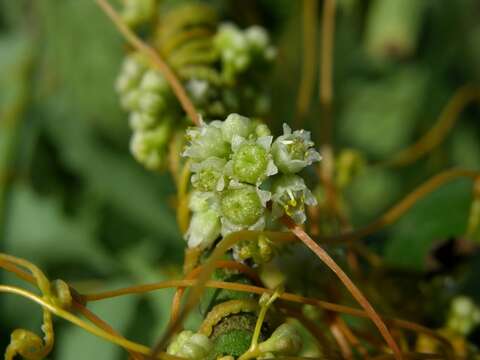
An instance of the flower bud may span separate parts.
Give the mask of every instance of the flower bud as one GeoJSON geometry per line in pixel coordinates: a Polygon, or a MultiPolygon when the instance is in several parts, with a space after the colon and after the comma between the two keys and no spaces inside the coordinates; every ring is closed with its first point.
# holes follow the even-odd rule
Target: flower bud
{"type": "Polygon", "coordinates": [[[222,125],[222,134],[225,140],[231,143],[234,136],[236,135],[244,138],[248,138],[252,131],[252,124],[250,119],[237,114],[230,114],[225,120],[222,125]]]}
{"type": "Polygon", "coordinates": [[[299,130],[292,132],[288,125],[284,124],[283,128],[284,134],[276,139],[272,146],[272,153],[276,164],[280,171],[286,174],[291,174],[296,173],[312,163],[321,159],[320,155],[316,150],[312,148],[314,144],[310,139],[310,133],[304,130],[299,130]]]}
{"type": "Polygon", "coordinates": [[[220,217],[217,211],[213,210],[207,210],[193,213],[188,230],[185,236],[188,243],[189,248],[197,247],[206,248],[212,245],[213,243],[220,234],[221,230],[221,224],[220,217]]]}
{"type": "Polygon", "coordinates": [[[216,209],[218,213],[220,208],[219,200],[215,194],[211,192],[193,191],[190,195],[189,204],[189,208],[194,212],[198,212],[205,211],[211,208],[216,209]]]}
{"type": "Polygon", "coordinates": [[[187,139],[189,140],[189,144],[186,148],[183,155],[191,158],[196,161],[201,161],[211,157],[226,158],[230,151],[230,145],[223,139],[219,122],[213,122],[209,124],[202,124],[202,126],[198,128],[192,128],[187,131],[187,139]]]}
{"type": "Polygon", "coordinates": [[[213,346],[211,342],[208,337],[202,334],[198,333],[194,333],[188,330],[185,330],[178,334],[175,338],[172,343],[168,346],[167,351],[168,354],[193,360],[198,360],[206,358],[213,346]]]}
{"type": "Polygon", "coordinates": [[[277,328],[272,334],[270,338],[263,342],[259,344],[259,350],[263,353],[274,353],[286,355],[294,355],[298,353],[301,349],[302,345],[302,340],[300,336],[294,327],[288,323],[284,323],[277,328]]]}
{"type": "Polygon", "coordinates": [[[168,83],[161,73],[155,70],[151,69],[146,71],[141,80],[140,85],[141,90],[149,91],[159,93],[169,91],[169,87],[168,83]]]}
{"type": "Polygon", "coordinates": [[[200,163],[196,163],[192,164],[191,169],[193,173],[191,180],[193,187],[198,190],[203,191],[222,191],[225,185],[223,170],[227,160],[213,157],[207,159],[200,163]]]}
{"type": "Polygon", "coordinates": [[[131,139],[130,146],[131,151],[136,160],[143,164],[146,168],[154,170],[162,168],[164,164],[166,156],[166,149],[171,132],[170,123],[164,122],[157,127],[151,130],[135,132],[131,139]]]}
{"type": "Polygon", "coordinates": [[[285,214],[292,218],[297,224],[301,224],[305,222],[306,218],[305,209],[305,205],[316,205],[316,199],[306,185],[302,178],[296,175],[283,175],[274,182],[272,189],[272,199],[273,203],[272,210],[273,216],[276,218],[280,217],[285,214]]]}
{"type": "Polygon", "coordinates": [[[129,124],[132,129],[133,130],[137,131],[141,131],[146,130],[154,126],[157,121],[157,117],[151,114],[146,113],[142,112],[135,112],[137,111],[130,113],[129,118],[129,124]]]}
{"type": "Polygon", "coordinates": [[[271,132],[267,125],[262,123],[258,123],[255,128],[255,133],[257,137],[262,137],[271,136],[271,132]]]}
{"type": "Polygon", "coordinates": [[[120,99],[122,108],[129,111],[134,111],[138,109],[139,105],[140,99],[142,95],[141,91],[135,88],[122,95],[120,99]]]}
{"type": "Polygon", "coordinates": [[[147,114],[156,115],[166,107],[166,103],[162,96],[154,92],[148,91],[141,91],[138,101],[138,110],[147,114]]]}
{"type": "Polygon", "coordinates": [[[470,298],[465,296],[457,296],[452,302],[447,322],[447,327],[455,332],[464,336],[468,336],[471,331],[476,325],[480,324],[480,310],[470,298]]]}

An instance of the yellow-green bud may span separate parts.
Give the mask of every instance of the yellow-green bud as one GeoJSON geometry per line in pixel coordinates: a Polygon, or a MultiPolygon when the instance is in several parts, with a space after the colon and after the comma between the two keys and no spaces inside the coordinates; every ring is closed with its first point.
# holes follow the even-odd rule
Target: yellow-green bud
{"type": "Polygon", "coordinates": [[[259,344],[259,350],[263,353],[273,353],[285,355],[294,355],[298,353],[301,349],[302,345],[302,340],[300,336],[294,327],[288,323],[284,323],[277,328],[272,334],[270,338],[263,342],[259,344]]]}
{"type": "Polygon", "coordinates": [[[211,342],[207,336],[187,330],[185,330],[178,334],[175,338],[172,343],[168,346],[167,351],[168,354],[177,356],[193,360],[198,360],[206,358],[213,346],[211,342]]]}

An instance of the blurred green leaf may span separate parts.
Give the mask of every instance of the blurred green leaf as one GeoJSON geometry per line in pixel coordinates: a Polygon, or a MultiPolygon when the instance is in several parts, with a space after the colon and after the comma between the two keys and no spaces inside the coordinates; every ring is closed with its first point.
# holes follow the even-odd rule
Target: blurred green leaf
{"type": "Polygon", "coordinates": [[[68,217],[64,214],[58,201],[53,198],[42,198],[24,185],[17,185],[13,190],[11,207],[9,213],[10,220],[7,229],[5,244],[5,250],[10,254],[28,259],[41,267],[56,261],[66,262],[74,260],[83,262],[98,270],[105,271],[113,266],[111,258],[94,243],[97,220],[93,211],[84,211],[75,217],[68,217]]]}
{"type": "Polygon", "coordinates": [[[414,270],[421,270],[425,268],[428,253],[436,242],[443,241],[451,237],[461,236],[465,232],[472,198],[472,182],[467,180],[458,180],[439,189],[420,201],[392,227],[390,239],[386,242],[385,255],[389,264],[414,270]]]}
{"type": "Polygon", "coordinates": [[[45,92],[57,91],[62,93],[68,112],[76,113],[79,121],[85,121],[102,130],[103,134],[112,139],[123,141],[128,133],[126,118],[120,110],[117,97],[114,91],[114,82],[121,62],[123,58],[121,37],[111,22],[94,1],[62,0],[46,0],[38,2],[44,33],[44,42],[45,60],[43,68],[43,79],[41,84],[45,92]]]}
{"type": "Polygon", "coordinates": [[[377,158],[386,158],[390,154],[408,144],[412,136],[424,96],[425,87],[429,73],[420,67],[409,67],[397,71],[381,80],[373,81],[352,81],[345,95],[347,99],[345,107],[340,114],[341,118],[339,128],[340,134],[348,145],[358,148],[377,158]]]}
{"type": "MultiPolygon", "coordinates": [[[[63,359],[76,360],[93,359],[112,360],[127,357],[126,353],[119,346],[110,343],[103,339],[97,337],[76,326],[70,325],[67,327],[63,327],[61,332],[58,333],[58,338],[55,349],[57,359],[63,359]]],[[[129,323],[134,322],[135,308],[135,304],[139,301],[133,296],[123,296],[114,299],[110,299],[97,302],[88,305],[89,309],[112,326],[117,331],[122,334],[127,328],[129,323]]],[[[117,281],[111,280],[110,285],[114,288],[128,286],[124,281],[117,281]]]]}

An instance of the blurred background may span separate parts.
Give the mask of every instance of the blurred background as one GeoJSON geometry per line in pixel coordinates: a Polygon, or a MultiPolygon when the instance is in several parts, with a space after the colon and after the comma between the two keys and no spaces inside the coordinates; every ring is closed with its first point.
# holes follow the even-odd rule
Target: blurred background
{"type": "MultiPolygon", "coordinates": [[[[184,242],[175,221],[175,188],[169,174],[145,171],[129,154],[127,114],[122,111],[113,86],[125,52],[124,40],[92,0],[0,0],[0,251],[31,260],[52,277],[68,280],[78,289],[111,288],[181,276],[184,242]]],[[[336,150],[355,149],[368,164],[344,190],[344,204],[356,228],[371,221],[423,181],[442,170],[453,167],[480,170],[480,95],[473,96],[444,141],[432,151],[407,167],[367,166],[385,161],[428,131],[436,122],[448,102],[460,91],[475,92],[480,85],[480,2],[476,0],[337,0],[334,64],[333,138],[336,150]]],[[[462,292],[480,301],[478,233],[464,239],[472,200],[471,180],[457,180],[441,188],[419,202],[394,225],[369,238],[367,243],[395,271],[419,278],[439,273],[446,300],[462,292]],[[443,249],[442,258],[435,258],[435,249],[443,249]]],[[[217,8],[221,19],[233,21],[242,28],[256,23],[268,29],[278,52],[271,80],[272,109],[267,119],[279,133],[283,122],[294,123],[302,65],[303,2],[287,0],[204,1],[217,8]]],[[[140,296],[129,296],[93,304],[91,308],[127,337],[150,344],[168,322],[171,291],[140,296]]],[[[125,359],[122,350],[61,321],[56,322],[57,342],[51,359],[125,359]]],[[[10,331],[18,327],[39,329],[41,314],[39,307],[12,295],[0,296],[0,350],[8,344],[10,331]]],[[[304,127],[320,139],[322,117],[316,82],[304,127]]],[[[438,327],[442,316],[428,313],[416,319],[438,327]]],[[[18,283],[15,279],[1,272],[1,283],[18,283]]],[[[318,7],[319,34],[320,39],[322,5],[318,7]]],[[[377,290],[390,289],[379,280],[377,290]]]]}

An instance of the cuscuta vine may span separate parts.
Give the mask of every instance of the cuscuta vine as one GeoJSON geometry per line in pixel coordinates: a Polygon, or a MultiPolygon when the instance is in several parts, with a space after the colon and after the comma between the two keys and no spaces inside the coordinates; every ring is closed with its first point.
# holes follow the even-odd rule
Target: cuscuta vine
{"type": "MultiPolygon", "coordinates": [[[[5,285],[0,285],[0,291],[15,294],[26,297],[42,306],[45,314],[53,313],[105,339],[132,351],[131,355],[134,359],[140,354],[156,358],[174,359],[178,357],[161,352],[188,314],[198,302],[205,287],[223,288],[260,294],[274,294],[274,291],[258,286],[227,282],[209,280],[212,272],[217,267],[232,268],[253,277],[252,271],[227,261],[220,260],[223,254],[237,243],[249,238],[253,240],[266,232],[244,231],[229,234],[219,242],[205,264],[196,268],[187,275],[185,279],[123,289],[102,294],[80,295],[70,287],[72,306],[88,318],[94,325],[82,321],[63,308],[64,304],[51,293],[51,286],[46,276],[29,262],[6,255],[1,256],[0,266],[14,273],[24,280],[37,284],[42,293],[42,297],[22,289],[5,285]],[[180,299],[185,288],[192,287],[184,307],[172,320],[168,330],[151,352],[147,347],[132,342],[120,336],[107,324],[90,312],[84,305],[89,302],[132,293],[141,293],[168,287],[177,287],[176,299],[180,299]],[[18,268],[19,264],[32,272],[33,276],[18,268]]],[[[360,231],[320,240],[339,240],[352,241],[379,230],[383,226],[393,223],[420,198],[445,183],[459,177],[478,179],[479,173],[463,170],[450,170],[433,178],[417,189],[370,226],[360,231]]],[[[99,4],[112,19],[131,44],[151,59],[153,65],[165,75],[181,104],[194,123],[198,125],[198,119],[195,109],[174,73],[157,53],[148,45],[141,40],[125,25],[112,7],[104,0],[96,0],[99,4]]],[[[427,355],[411,352],[401,353],[382,320],[370,306],[364,311],[287,293],[279,293],[279,299],[318,306],[333,312],[341,312],[356,316],[371,317],[380,329],[394,353],[376,356],[375,359],[388,358],[441,358],[441,355],[427,355]]],[[[453,125],[454,118],[475,93],[466,91],[466,96],[462,91],[440,120],[439,125],[428,135],[421,139],[419,143],[398,157],[412,162],[437,145],[453,125]]],[[[361,295],[354,285],[322,248],[288,217],[284,217],[284,222],[294,234],[308,246],[337,274],[350,290],[354,288],[354,297],[358,299],[361,295]]],[[[392,327],[403,328],[427,334],[443,344],[446,356],[453,358],[452,346],[446,339],[427,328],[406,321],[386,318],[385,322],[392,327]]],[[[360,346],[355,336],[344,322],[337,322],[337,327],[350,344],[360,346]]],[[[179,184],[183,198],[182,204],[186,204],[189,169],[185,166],[179,184]]],[[[293,241],[291,234],[281,232],[267,234],[272,241],[287,242],[293,241]]],[[[188,211],[185,211],[186,205],[181,205],[183,213],[179,213],[179,225],[185,230],[188,223],[188,211]]],[[[46,332],[52,331],[52,338],[45,343],[44,351],[48,351],[53,343],[53,330],[47,326],[46,332]]],[[[325,6],[335,6],[334,1],[326,1],[325,6]]],[[[364,306],[369,303],[364,299],[359,301],[364,306]]],[[[393,163],[405,164],[404,160],[393,163]]],[[[47,315],[46,322],[52,324],[47,315]]],[[[278,357],[292,359],[297,357],[278,357]]],[[[178,302],[174,311],[178,311],[178,302]]]]}

